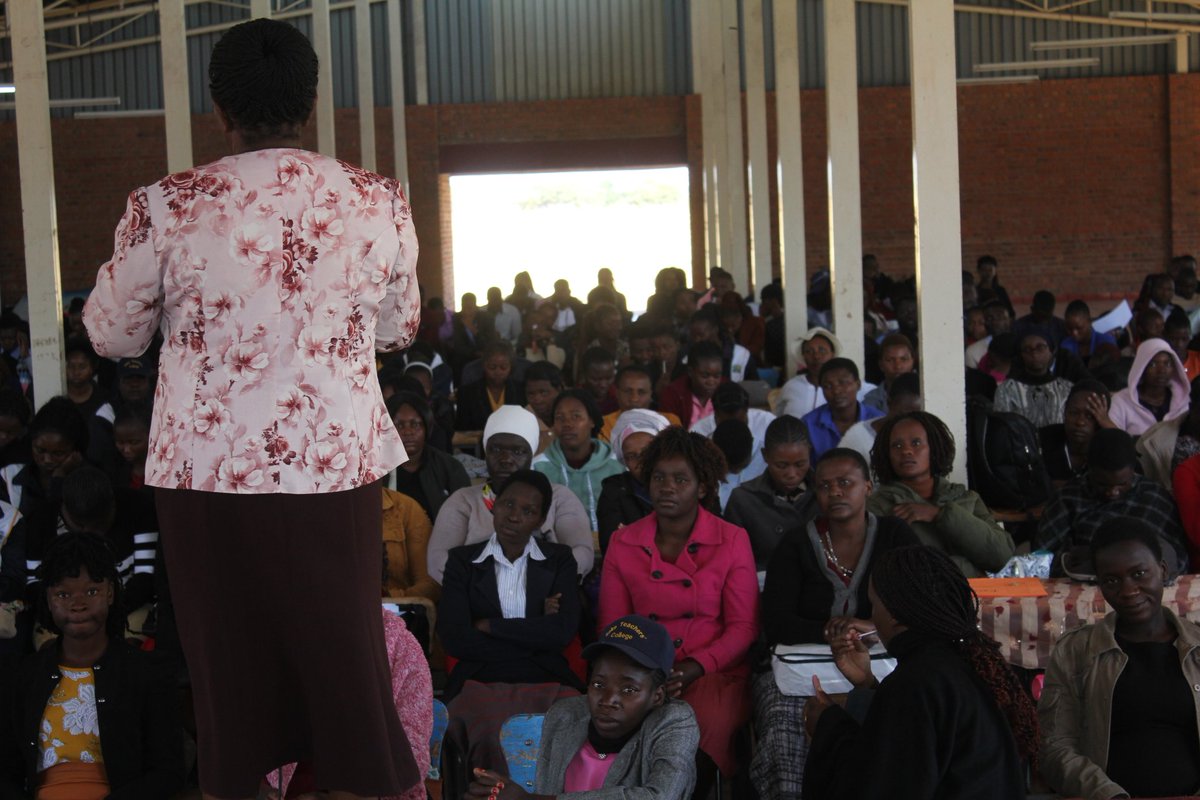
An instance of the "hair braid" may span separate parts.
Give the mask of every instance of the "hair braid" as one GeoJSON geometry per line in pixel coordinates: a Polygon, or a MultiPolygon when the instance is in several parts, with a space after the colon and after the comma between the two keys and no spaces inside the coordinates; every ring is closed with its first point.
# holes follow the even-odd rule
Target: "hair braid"
{"type": "Polygon", "coordinates": [[[977,625],[979,605],[977,596],[955,563],[943,552],[927,546],[901,547],[880,555],[873,569],[871,578],[877,595],[897,621],[912,630],[951,641],[956,645],[993,698],[1008,723],[1021,755],[1031,760],[1036,757],[1039,736],[1035,709],[1031,698],[1024,690],[1013,671],[1000,655],[999,645],[981,632],[977,625]]]}
{"type": "Polygon", "coordinates": [[[315,103],[318,74],[318,60],[310,42],[298,29],[284,22],[265,19],[255,19],[237,25],[227,31],[213,48],[209,66],[209,84],[212,97],[235,126],[245,134],[255,136],[275,136],[294,131],[308,119],[315,103]]]}
{"type": "Polygon", "coordinates": [[[910,420],[916,421],[924,428],[929,449],[930,471],[936,477],[946,477],[953,467],[955,455],[955,445],[953,436],[943,421],[933,414],[923,411],[913,411],[896,416],[887,417],[879,431],[871,450],[871,467],[881,483],[897,482],[897,478],[891,462],[891,447],[890,438],[896,426],[902,422],[910,420]]]}

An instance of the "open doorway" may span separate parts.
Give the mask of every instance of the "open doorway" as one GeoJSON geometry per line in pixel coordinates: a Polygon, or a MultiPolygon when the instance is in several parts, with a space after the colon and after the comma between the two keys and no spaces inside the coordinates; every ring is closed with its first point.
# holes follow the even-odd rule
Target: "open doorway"
{"type": "Polygon", "coordinates": [[[597,283],[596,272],[604,266],[612,270],[617,290],[625,294],[630,312],[643,312],[647,298],[654,292],[654,275],[664,267],[679,267],[690,273],[691,251],[687,166],[665,168],[573,171],[450,176],[451,219],[455,307],[463,293],[474,292],[482,306],[488,287],[498,286],[506,297],[512,291],[514,275],[528,270],[538,295],[549,296],[557,279],[569,280],[573,295],[582,300],[597,283]]]}

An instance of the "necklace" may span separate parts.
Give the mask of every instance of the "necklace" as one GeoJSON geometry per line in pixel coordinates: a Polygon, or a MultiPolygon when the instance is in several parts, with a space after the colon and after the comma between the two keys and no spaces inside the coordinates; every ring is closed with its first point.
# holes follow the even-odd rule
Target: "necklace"
{"type": "Polygon", "coordinates": [[[840,563],[834,550],[830,534],[827,531],[821,534],[824,553],[828,561],[843,578],[848,578],[852,577],[854,573],[854,569],[843,567],[840,563]]]}

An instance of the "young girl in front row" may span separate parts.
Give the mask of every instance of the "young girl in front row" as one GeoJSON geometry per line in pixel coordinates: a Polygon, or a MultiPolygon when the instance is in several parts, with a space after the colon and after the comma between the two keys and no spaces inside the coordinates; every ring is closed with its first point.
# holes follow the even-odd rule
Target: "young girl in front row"
{"type": "Polygon", "coordinates": [[[666,680],[674,664],[674,646],[665,627],[645,617],[631,614],[613,621],[583,653],[590,663],[587,695],[559,700],[545,716],[536,776],[536,794],[531,795],[495,771],[477,769],[467,796],[512,800],[583,797],[600,800],[652,797],[656,800],[683,800],[691,795],[695,782],[694,760],[700,732],[689,704],[667,697],[666,680]]]}

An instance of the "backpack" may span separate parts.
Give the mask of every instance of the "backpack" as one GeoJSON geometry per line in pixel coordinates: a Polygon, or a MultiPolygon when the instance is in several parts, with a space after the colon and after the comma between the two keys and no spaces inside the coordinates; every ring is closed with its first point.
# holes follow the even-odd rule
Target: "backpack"
{"type": "Polygon", "coordinates": [[[973,396],[967,401],[968,445],[968,479],[970,487],[977,492],[989,508],[1024,510],[1044,504],[1051,495],[1052,485],[1041,455],[1037,430],[1028,419],[1018,413],[994,411],[990,401],[973,396]]]}

